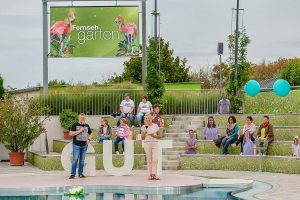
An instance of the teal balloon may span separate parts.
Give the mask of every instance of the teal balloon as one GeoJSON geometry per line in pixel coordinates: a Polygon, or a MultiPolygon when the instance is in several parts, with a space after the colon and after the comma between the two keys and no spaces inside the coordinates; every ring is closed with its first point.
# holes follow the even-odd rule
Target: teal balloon
{"type": "Polygon", "coordinates": [[[273,86],[273,90],[277,96],[282,97],[284,97],[288,95],[290,91],[290,83],[289,85],[288,81],[281,79],[280,79],[276,81],[273,86]]]}
{"type": "Polygon", "coordinates": [[[253,80],[251,80],[247,82],[244,89],[247,94],[248,95],[252,97],[256,96],[260,91],[260,85],[257,81],[253,80]]]}

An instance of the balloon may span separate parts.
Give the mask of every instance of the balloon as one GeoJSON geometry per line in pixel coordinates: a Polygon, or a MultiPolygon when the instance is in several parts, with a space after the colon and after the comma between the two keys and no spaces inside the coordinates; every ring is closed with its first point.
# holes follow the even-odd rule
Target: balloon
{"type": "Polygon", "coordinates": [[[260,85],[257,81],[253,80],[251,80],[247,82],[244,89],[247,94],[252,97],[256,96],[260,91],[260,85]]]}
{"type": "Polygon", "coordinates": [[[273,89],[276,95],[280,97],[284,97],[288,95],[290,91],[290,83],[289,85],[288,81],[281,79],[280,79],[276,81],[273,86],[273,89]]]}

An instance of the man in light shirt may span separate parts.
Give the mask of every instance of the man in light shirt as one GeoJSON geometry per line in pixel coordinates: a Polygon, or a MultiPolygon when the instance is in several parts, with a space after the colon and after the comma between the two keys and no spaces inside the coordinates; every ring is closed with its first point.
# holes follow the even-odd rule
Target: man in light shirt
{"type": "Polygon", "coordinates": [[[229,114],[230,110],[230,101],[227,99],[225,94],[223,92],[222,94],[222,98],[219,102],[218,109],[218,113],[222,115],[225,114],[229,114]]]}
{"type": "Polygon", "coordinates": [[[124,96],[124,101],[123,99],[120,105],[120,110],[121,112],[120,117],[118,121],[116,126],[118,127],[120,125],[120,121],[123,117],[124,118],[128,117],[130,121],[130,127],[134,127],[134,103],[130,98],[129,94],[127,93],[125,93],[124,96]]]}

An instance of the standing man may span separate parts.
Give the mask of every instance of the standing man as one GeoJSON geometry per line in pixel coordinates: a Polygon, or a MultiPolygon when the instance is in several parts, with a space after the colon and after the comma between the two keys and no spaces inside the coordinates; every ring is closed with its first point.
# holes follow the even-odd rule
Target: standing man
{"type": "Polygon", "coordinates": [[[73,124],[71,128],[71,130],[69,134],[73,137],[73,161],[72,163],[71,176],[68,178],[71,179],[75,178],[77,165],[79,159],[79,163],[78,176],[80,178],[86,178],[83,174],[84,161],[85,159],[86,153],[88,146],[88,144],[92,137],[92,132],[89,125],[85,123],[85,115],[86,114],[83,113],[79,114],[79,122],[73,124]]]}
{"type": "Polygon", "coordinates": [[[218,111],[218,113],[222,115],[225,114],[229,114],[230,108],[230,101],[227,99],[225,94],[223,93],[221,94],[222,98],[219,102],[218,111]]]}
{"type": "Polygon", "coordinates": [[[124,96],[124,101],[123,99],[120,105],[120,109],[121,113],[118,121],[116,125],[117,127],[120,125],[120,121],[123,117],[124,118],[128,117],[130,121],[130,127],[134,128],[134,113],[133,115],[134,109],[134,103],[130,98],[129,94],[127,93],[125,93],[124,96]]]}

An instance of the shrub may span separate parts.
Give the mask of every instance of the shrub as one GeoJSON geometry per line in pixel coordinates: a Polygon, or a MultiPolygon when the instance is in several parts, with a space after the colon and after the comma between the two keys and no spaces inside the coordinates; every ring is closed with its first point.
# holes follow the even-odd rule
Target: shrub
{"type": "Polygon", "coordinates": [[[62,111],[59,115],[60,122],[62,127],[66,129],[70,130],[71,126],[75,123],[76,123],[78,118],[78,114],[75,112],[74,112],[70,109],[66,109],[62,111]]]}

